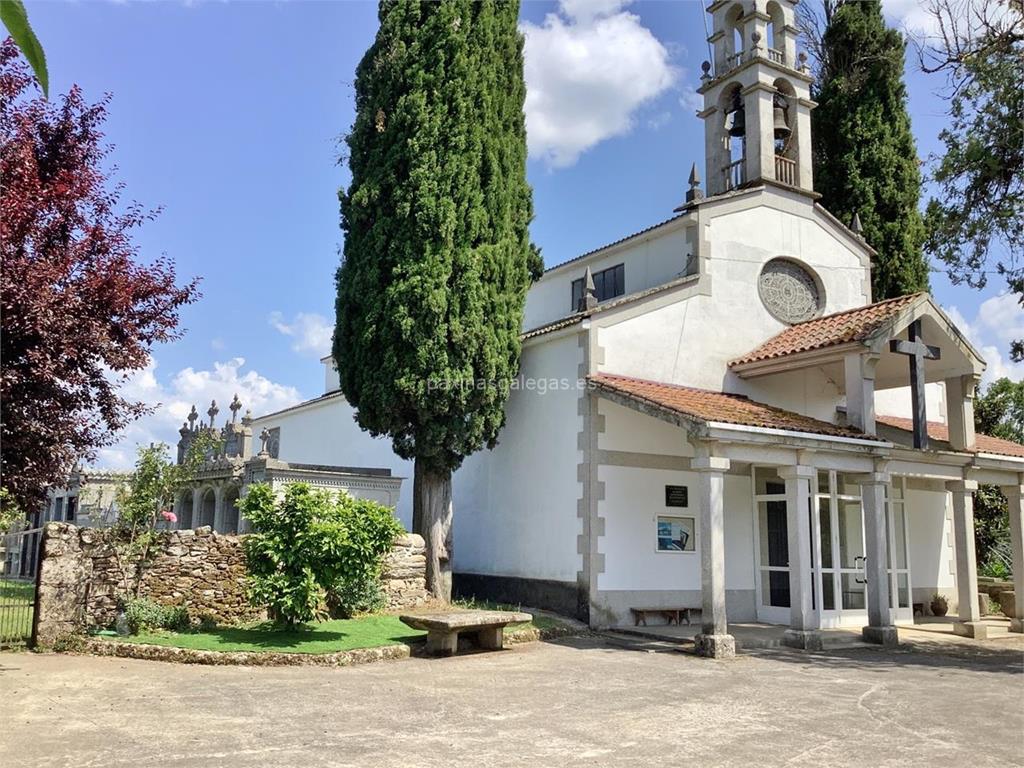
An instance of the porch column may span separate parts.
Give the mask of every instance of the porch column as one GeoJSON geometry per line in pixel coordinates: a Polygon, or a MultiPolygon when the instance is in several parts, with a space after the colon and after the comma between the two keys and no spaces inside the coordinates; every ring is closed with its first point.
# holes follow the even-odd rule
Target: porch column
{"type": "Polygon", "coordinates": [[[889,472],[874,472],[861,480],[861,492],[864,517],[868,623],[862,630],[862,636],[866,641],[886,645],[898,644],[898,633],[890,618],[890,594],[886,519],[886,488],[890,482],[889,472]]]}
{"type": "Polygon", "coordinates": [[[846,354],[844,361],[844,373],[846,396],[846,411],[847,423],[852,427],[870,435],[876,434],[876,421],[874,400],[876,369],[880,356],[876,354],[854,353],[846,354]]]}
{"type": "Polygon", "coordinates": [[[974,395],[979,379],[972,375],[947,378],[944,383],[947,409],[948,435],[951,448],[956,451],[973,451],[975,447],[974,412],[973,402],[974,395]]]}
{"type": "Polygon", "coordinates": [[[1002,491],[1007,499],[1010,524],[1012,553],[1012,558],[1011,562],[1015,596],[1014,615],[1011,619],[1010,632],[1024,632],[1024,475],[1016,485],[1002,487],[1002,491]]]}
{"type": "Polygon", "coordinates": [[[975,543],[974,535],[973,492],[977,490],[978,482],[970,480],[965,480],[947,483],[947,488],[951,494],[953,510],[954,541],[956,561],[956,575],[958,598],[958,621],[954,626],[954,631],[959,635],[981,639],[987,639],[987,626],[980,621],[975,543]]]}
{"type": "Polygon", "coordinates": [[[812,466],[796,465],[779,468],[778,475],[785,480],[786,498],[791,614],[790,629],[785,632],[783,643],[788,646],[819,651],[823,646],[812,602],[811,575],[812,565],[811,546],[810,505],[811,483],[815,476],[815,470],[812,466]]]}
{"type": "Polygon", "coordinates": [[[691,467],[698,475],[698,502],[700,506],[700,526],[702,585],[702,631],[695,639],[697,650],[701,655],[714,658],[732,658],[735,654],[735,640],[728,634],[725,593],[724,534],[724,472],[731,466],[728,459],[711,456],[706,449],[703,456],[699,455],[691,461],[691,467]]]}

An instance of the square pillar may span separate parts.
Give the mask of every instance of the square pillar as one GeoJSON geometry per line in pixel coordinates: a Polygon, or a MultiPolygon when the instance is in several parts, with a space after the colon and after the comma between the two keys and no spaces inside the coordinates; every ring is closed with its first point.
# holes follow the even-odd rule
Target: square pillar
{"type": "Polygon", "coordinates": [[[1011,617],[1011,632],[1024,632],[1022,625],[1024,621],[1024,475],[1021,481],[1012,486],[1004,486],[1001,490],[1007,499],[1010,525],[1012,554],[1011,561],[1015,596],[1014,607],[1014,617],[1011,617]]]}
{"type": "Polygon", "coordinates": [[[977,490],[979,483],[969,480],[947,483],[947,488],[951,494],[953,513],[954,541],[956,560],[956,575],[958,599],[958,621],[954,626],[954,631],[961,636],[983,639],[987,638],[987,626],[980,621],[974,527],[973,504],[973,492],[977,490]]]}
{"type": "Polygon", "coordinates": [[[215,532],[223,532],[225,527],[224,522],[225,513],[224,506],[224,494],[226,489],[224,485],[216,485],[214,488],[215,497],[214,518],[212,527],[215,532]]]}
{"type": "Polygon", "coordinates": [[[874,399],[875,391],[875,370],[881,356],[854,352],[846,355],[844,359],[844,375],[846,395],[846,409],[847,423],[852,427],[870,435],[876,434],[876,424],[874,399]]]}
{"type": "Polygon", "coordinates": [[[974,412],[973,401],[978,379],[972,375],[949,378],[944,381],[949,441],[952,449],[958,451],[974,451],[975,445],[974,412]]]}
{"type": "Polygon", "coordinates": [[[888,534],[886,526],[886,489],[890,482],[888,472],[875,472],[861,481],[862,506],[864,517],[868,623],[862,630],[862,635],[866,641],[886,645],[895,645],[898,641],[898,633],[890,618],[890,589],[888,569],[888,534]]]}
{"type": "Polygon", "coordinates": [[[811,576],[812,567],[811,548],[810,504],[811,486],[816,474],[814,467],[800,465],[779,468],[778,475],[785,480],[787,519],[791,613],[790,629],[786,631],[783,642],[788,646],[814,650],[822,649],[822,641],[812,601],[811,576]]]}
{"type": "Polygon", "coordinates": [[[735,654],[735,640],[728,633],[725,594],[724,531],[724,473],[729,467],[730,463],[728,459],[706,455],[693,458],[691,468],[698,473],[698,500],[701,524],[700,532],[702,581],[702,631],[695,639],[697,650],[701,655],[716,658],[732,658],[735,654]]]}

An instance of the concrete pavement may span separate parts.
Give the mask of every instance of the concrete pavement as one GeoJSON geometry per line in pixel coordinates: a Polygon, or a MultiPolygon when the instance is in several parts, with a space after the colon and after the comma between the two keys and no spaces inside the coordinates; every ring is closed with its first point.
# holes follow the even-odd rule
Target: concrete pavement
{"type": "Polygon", "coordinates": [[[679,766],[1003,766],[1024,764],[1024,645],[1016,640],[995,644],[923,643],[916,651],[847,650],[815,655],[794,651],[766,651],[727,662],[709,661],[640,640],[614,645],[601,638],[575,638],[553,643],[536,643],[506,651],[433,660],[419,659],[342,669],[203,667],[119,659],[52,655],[0,654],[0,767],[52,766],[229,766],[514,766],[679,766]]]}

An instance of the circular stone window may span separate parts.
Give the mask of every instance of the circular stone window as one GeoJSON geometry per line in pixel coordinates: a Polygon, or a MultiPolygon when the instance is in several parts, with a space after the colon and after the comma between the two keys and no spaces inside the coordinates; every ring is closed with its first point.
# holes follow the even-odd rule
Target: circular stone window
{"type": "Polygon", "coordinates": [[[759,277],[758,288],[761,300],[772,316],[785,323],[792,324],[815,318],[823,308],[823,293],[818,279],[813,272],[801,264],[787,258],[776,258],[766,263],[759,277]]]}

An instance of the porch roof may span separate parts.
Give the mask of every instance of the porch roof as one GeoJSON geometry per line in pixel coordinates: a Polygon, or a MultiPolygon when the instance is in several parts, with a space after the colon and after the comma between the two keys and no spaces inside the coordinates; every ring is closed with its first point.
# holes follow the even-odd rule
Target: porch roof
{"type": "MultiPolygon", "coordinates": [[[[1024,445],[1008,440],[979,433],[976,436],[976,452],[1019,458],[1024,458],[1024,445]]],[[[878,415],[875,420],[879,426],[883,425],[907,434],[906,442],[910,442],[913,426],[913,419],[884,415],[878,415]]],[[[949,437],[947,424],[930,421],[927,423],[929,439],[948,444],[949,437]]],[[[953,450],[947,446],[945,450],[953,450]]]]}
{"type": "Polygon", "coordinates": [[[751,400],[746,396],[719,392],[611,374],[596,374],[587,378],[599,392],[610,393],[644,406],[673,413],[694,421],[706,424],[718,423],[797,432],[826,436],[885,442],[883,438],[865,434],[855,429],[836,425],[783,409],[751,400]]]}

